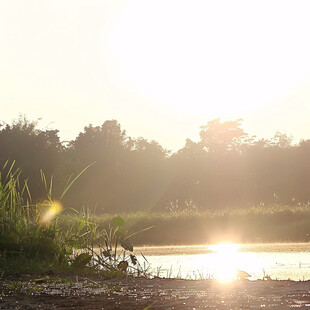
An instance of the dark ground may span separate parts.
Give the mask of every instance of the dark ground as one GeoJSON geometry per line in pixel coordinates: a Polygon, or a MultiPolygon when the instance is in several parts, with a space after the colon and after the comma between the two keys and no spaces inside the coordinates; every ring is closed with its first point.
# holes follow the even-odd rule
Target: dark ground
{"type": "Polygon", "coordinates": [[[104,280],[96,277],[80,278],[69,276],[62,280],[55,277],[48,279],[36,279],[28,277],[0,280],[0,309],[132,309],[254,309],[288,309],[292,308],[305,309],[310,309],[310,281],[303,282],[283,281],[235,281],[229,284],[221,284],[211,280],[196,281],[192,280],[162,279],[157,278],[153,279],[138,278],[134,279],[118,279],[104,280]]]}

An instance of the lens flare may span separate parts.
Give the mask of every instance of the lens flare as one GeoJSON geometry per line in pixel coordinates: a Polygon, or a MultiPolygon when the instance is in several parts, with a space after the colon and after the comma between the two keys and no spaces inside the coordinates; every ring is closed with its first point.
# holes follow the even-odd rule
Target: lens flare
{"type": "Polygon", "coordinates": [[[40,220],[40,223],[43,224],[49,223],[52,220],[60,213],[63,208],[61,204],[58,202],[53,202],[53,203],[49,205],[47,209],[42,216],[40,220]]]}

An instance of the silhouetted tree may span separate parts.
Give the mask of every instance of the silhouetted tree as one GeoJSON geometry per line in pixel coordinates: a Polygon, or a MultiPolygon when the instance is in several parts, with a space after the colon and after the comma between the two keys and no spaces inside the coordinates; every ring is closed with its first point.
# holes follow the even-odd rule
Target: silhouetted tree
{"type": "Polygon", "coordinates": [[[219,118],[208,122],[207,126],[201,126],[200,136],[203,147],[210,152],[223,152],[232,150],[238,145],[242,143],[242,140],[248,135],[240,128],[242,119],[239,119],[235,121],[227,121],[222,123],[219,118]]]}
{"type": "Polygon", "coordinates": [[[101,126],[89,125],[72,141],[65,144],[60,142],[57,130],[37,129],[37,123],[21,116],[11,124],[1,124],[0,129],[0,166],[8,160],[16,160],[16,167],[23,169],[22,177],[29,180],[29,184],[34,200],[41,200],[43,189],[40,178],[40,168],[49,176],[54,175],[54,191],[60,194],[70,175],[92,165],[71,189],[65,199],[66,205],[78,209],[84,206],[92,208],[93,212],[127,212],[140,210],[207,209],[226,207],[237,207],[261,204],[279,203],[286,204],[310,203],[310,140],[303,140],[297,145],[292,145],[292,138],[278,132],[270,139],[258,140],[246,134],[241,127],[241,120],[222,122],[218,118],[201,127],[199,142],[187,139],[183,148],[172,154],[155,141],[149,141],[141,137],[135,139],[128,136],[116,120],[105,121],[101,126]]]}
{"type": "Polygon", "coordinates": [[[47,175],[53,175],[60,176],[62,173],[61,169],[62,163],[61,152],[62,154],[63,149],[58,136],[58,130],[36,130],[37,122],[30,122],[25,116],[21,116],[10,125],[7,124],[3,125],[0,131],[0,164],[2,167],[7,160],[16,161],[15,166],[21,168],[23,177],[29,180],[29,186],[34,199],[39,199],[42,194],[42,185],[40,177],[40,172],[41,168],[47,175]]]}

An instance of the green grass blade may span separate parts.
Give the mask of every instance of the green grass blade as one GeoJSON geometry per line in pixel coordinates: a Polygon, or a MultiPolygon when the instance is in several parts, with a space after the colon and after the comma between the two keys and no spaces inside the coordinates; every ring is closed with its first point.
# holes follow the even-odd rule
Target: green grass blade
{"type": "Polygon", "coordinates": [[[64,197],[67,192],[76,181],[88,168],[94,164],[95,163],[93,163],[89,165],[80,172],[67,186],[62,194],[60,198],[61,200],[64,197]]]}

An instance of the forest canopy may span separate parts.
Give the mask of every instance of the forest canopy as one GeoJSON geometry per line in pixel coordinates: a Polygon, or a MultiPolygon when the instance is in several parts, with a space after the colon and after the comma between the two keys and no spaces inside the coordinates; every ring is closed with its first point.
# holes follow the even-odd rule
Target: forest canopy
{"type": "Polygon", "coordinates": [[[37,123],[22,116],[10,124],[2,123],[0,130],[0,165],[3,166],[9,160],[22,169],[22,178],[28,182],[33,200],[38,201],[43,197],[44,191],[40,176],[40,170],[44,171],[45,175],[54,178],[54,190],[60,193],[67,183],[68,178],[92,164],[71,189],[66,198],[66,205],[76,208],[89,207],[96,213],[109,212],[113,213],[121,212],[163,210],[208,209],[242,207],[261,204],[308,204],[310,200],[310,140],[303,140],[298,144],[292,144],[292,138],[278,132],[270,139],[257,139],[244,132],[241,119],[223,122],[219,119],[212,120],[200,127],[200,139],[197,143],[187,138],[184,147],[174,153],[164,148],[157,141],[149,141],[141,137],[137,138],[129,137],[116,120],[108,120],[99,126],[88,125],[73,141],[61,142],[58,130],[38,129],[37,123]]]}

